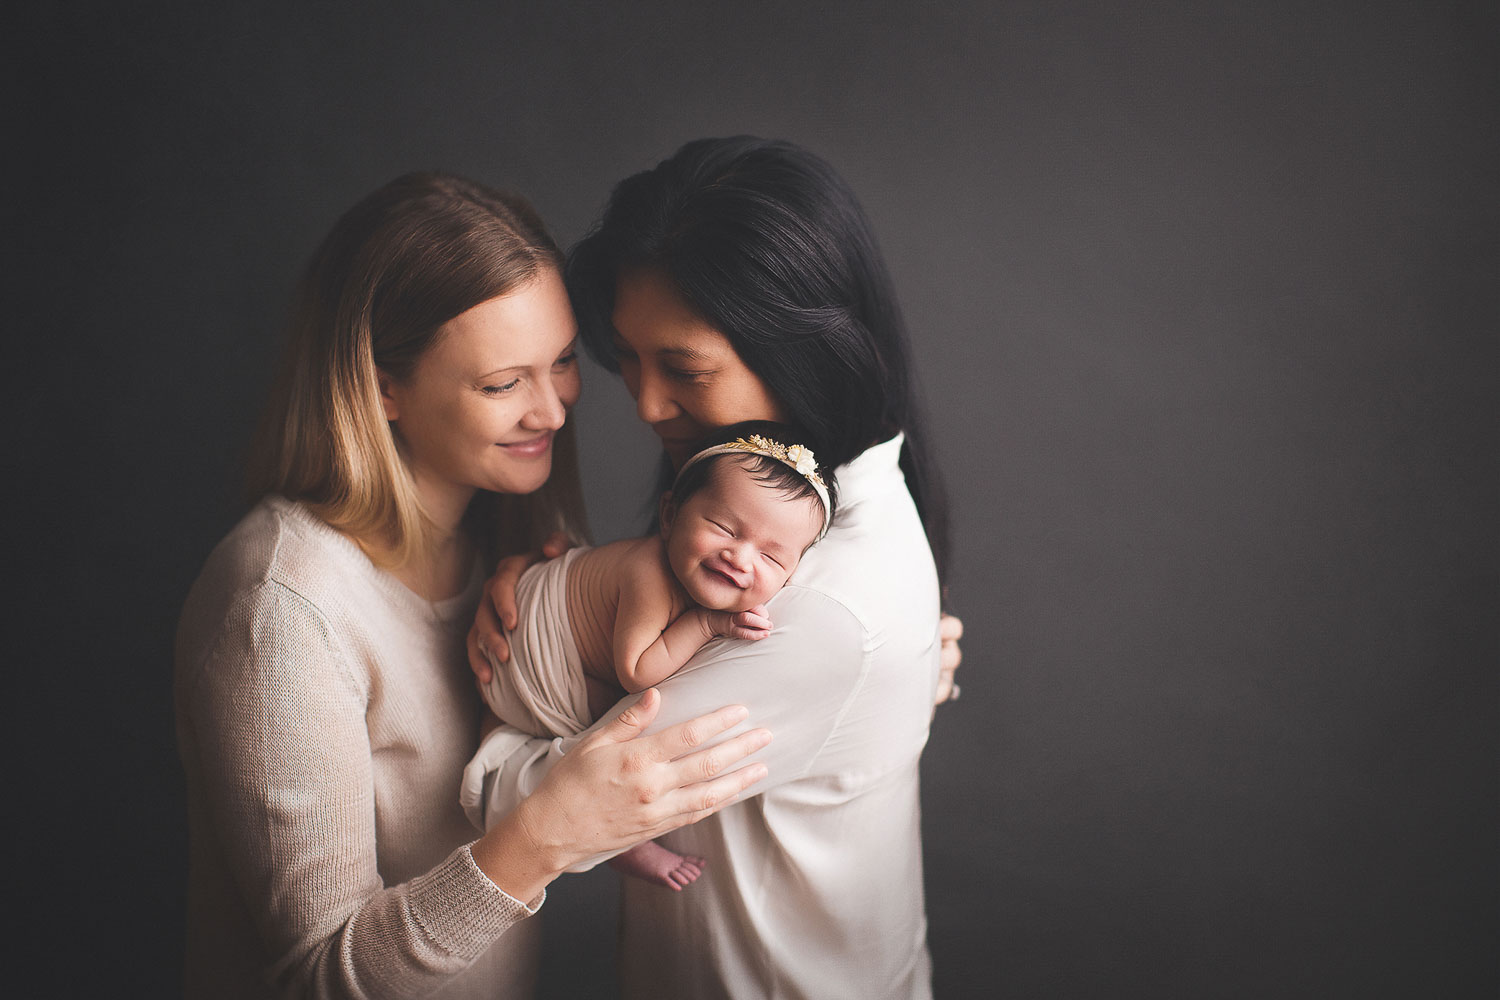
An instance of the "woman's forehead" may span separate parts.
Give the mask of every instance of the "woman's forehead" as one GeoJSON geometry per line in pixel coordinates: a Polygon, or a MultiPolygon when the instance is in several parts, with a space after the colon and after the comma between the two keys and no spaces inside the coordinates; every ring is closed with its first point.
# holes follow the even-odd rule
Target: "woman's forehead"
{"type": "Polygon", "coordinates": [[[625,272],[618,280],[612,319],[616,334],[635,347],[647,346],[656,351],[682,354],[690,360],[732,349],[728,340],[684,298],[667,276],[655,270],[625,272]]]}

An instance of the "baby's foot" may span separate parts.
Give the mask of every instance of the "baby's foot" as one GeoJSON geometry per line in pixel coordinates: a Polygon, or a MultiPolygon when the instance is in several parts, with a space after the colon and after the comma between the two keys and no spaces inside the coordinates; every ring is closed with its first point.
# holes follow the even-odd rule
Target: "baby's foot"
{"type": "Polygon", "coordinates": [[[680,855],[654,842],[646,842],[617,856],[608,863],[622,874],[631,876],[678,891],[697,879],[706,863],[705,859],[680,855]]]}

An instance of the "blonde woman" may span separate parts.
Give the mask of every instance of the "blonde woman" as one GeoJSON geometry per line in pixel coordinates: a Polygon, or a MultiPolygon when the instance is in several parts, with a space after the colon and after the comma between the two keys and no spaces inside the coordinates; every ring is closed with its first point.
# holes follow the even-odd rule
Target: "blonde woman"
{"type": "Polygon", "coordinates": [[[661,700],[654,691],[586,741],[504,820],[477,840],[458,803],[459,776],[478,741],[479,707],[463,651],[484,571],[498,554],[533,546],[553,530],[582,533],[576,468],[565,416],[579,393],[574,320],[562,285],[559,252],[525,202],[451,176],[414,173],[383,187],[343,215],[315,255],[300,287],[291,338],[252,466],[257,505],[212,553],[183,610],[176,652],[176,715],[189,801],[191,858],[186,987],[189,996],[527,996],[537,973],[534,913],[550,880],[586,857],[635,844],[708,814],[765,774],[759,763],[728,770],[770,740],[764,729],[741,732],[710,754],[696,748],[743,721],[745,709],[731,706],[643,738],[661,700]]]}

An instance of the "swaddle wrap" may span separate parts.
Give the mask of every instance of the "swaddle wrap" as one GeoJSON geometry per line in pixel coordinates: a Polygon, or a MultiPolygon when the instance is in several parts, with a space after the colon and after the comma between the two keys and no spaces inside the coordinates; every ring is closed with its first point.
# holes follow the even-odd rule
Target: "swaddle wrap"
{"type": "Polygon", "coordinates": [[[568,566],[585,548],[573,548],[559,558],[530,567],[517,583],[518,624],[507,636],[511,658],[502,664],[491,655],[492,677],[482,692],[492,711],[504,722],[535,737],[569,736],[591,725],[586,683],[577,646],[574,641],[567,605],[568,566]]]}

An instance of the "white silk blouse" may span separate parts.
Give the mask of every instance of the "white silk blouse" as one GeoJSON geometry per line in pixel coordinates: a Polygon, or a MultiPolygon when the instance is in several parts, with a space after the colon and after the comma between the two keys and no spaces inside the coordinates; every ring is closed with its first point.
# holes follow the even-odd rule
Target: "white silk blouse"
{"type": "MultiPolygon", "coordinates": [[[[625,878],[621,973],[624,996],[631,998],[921,999],[932,996],[921,855],[918,759],[926,741],[939,664],[939,586],[925,535],[898,464],[900,435],[836,470],[841,503],[828,535],[806,553],[791,581],[768,605],[775,630],[760,642],[714,640],[660,687],[663,705],[653,731],[732,703],[750,708],[746,727],[766,726],[775,737],[758,755],[770,773],[745,799],[698,823],[662,838],[668,848],[708,859],[703,875],[681,893],[625,878]]],[[[466,771],[463,798],[472,820],[489,821],[507,812],[580,737],[552,740],[527,739],[503,727],[490,735],[466,771]]]]}

